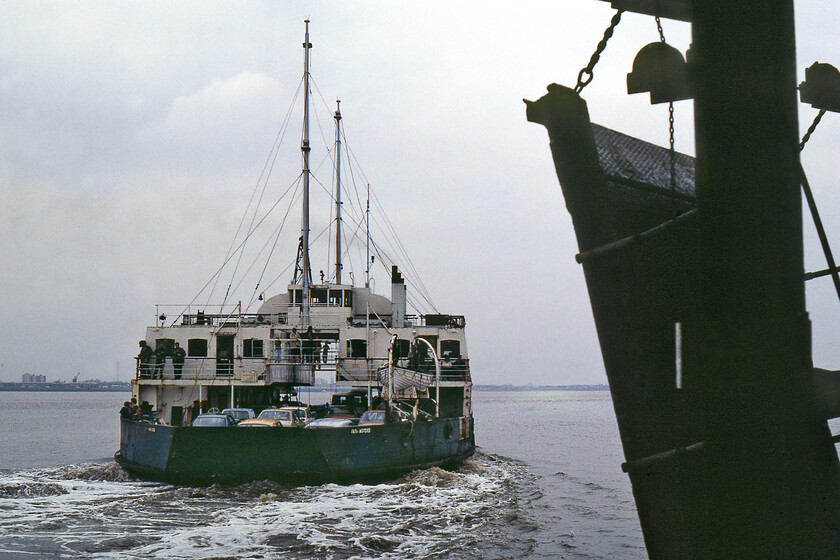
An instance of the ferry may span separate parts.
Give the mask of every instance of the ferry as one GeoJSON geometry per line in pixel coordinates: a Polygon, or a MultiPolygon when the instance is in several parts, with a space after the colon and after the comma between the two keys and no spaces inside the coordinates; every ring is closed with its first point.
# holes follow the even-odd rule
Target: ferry
{"type": "Polygon", "coordinates": [[[340,153],[341,115],[337,106],[335,113],[335,272],[313,283],[309,254],[309,93],[309,24],[307,20],[304,44],[304,122],[302,143],[302,221],[293,281],[282,292],[269,296],[260,293],[256,310],[242,304],[157,306],[155,324],[146,328],[131,385],[132,396],[145,414],[139,418],[121,418],[120,446],[114,457],[125,470],[140,478],[192,485],[270,480],[292,484],[343,483],[389,479],[418,468],[457,465],[475,452],[471,394],[472,385],[463,316],[439,313],[409,314],[406,281],[397,263],[390,266],[390,298],[375,292],[369,280],[369,267],[375,260],[368,240],[364,286],[342,278],[340,153]],[[211,426],[193,425],[202,415],[219,414],[226,409],[252,409],[255,413],[292,404],[309,408],[305,417],[341,417],[341,421],[312,421],[290,427],[268,422],[211,426]],[[316,374],[328,375],[337,393],[321,408],[299,401],[303,391],[316,385],[316,374]]]}

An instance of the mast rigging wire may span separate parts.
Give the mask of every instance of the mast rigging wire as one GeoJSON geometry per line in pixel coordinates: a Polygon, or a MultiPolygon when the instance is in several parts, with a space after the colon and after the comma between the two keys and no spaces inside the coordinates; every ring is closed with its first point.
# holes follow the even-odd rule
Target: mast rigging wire
{"type": "MultiPolygon", "coordinates": [[[[231,255],[231,251],[238,237],[245,219],[248,214],[256,192],[262,182],[263,187],[252,217],[248,232],[243,240],[247,241],[253,231],[253,223],[268,184],[269,179],[288,128],[295,103],[299,96],[303,81],[302,77],[288,107],[280,128],[258,179],[255,185],[250,198],[228,250],[228,255],[231,255]]],[[[231,279],[228,285],[222,305],[226,303],[231,289],[231,285],[238,269],[238,261],[231,275],[231,279]]],[[[221,275],[219,275],[208,295],[207,305],[221,275]]],[[[225,263],[229,260],[226,256],[225,263]]]]}
{"type": "MultiPolygon", "coordinates": [[[[222,264],[176,319],[180,318],[195,302],[206,291],[208,307],[225,267],[236,257],[221,307],[226,305],[232,293],[237,291],[270,245],[268,252],[248,304],[248,310],[252,306],[257,295],[277,282],[279,275],[267,285],[261,289],[265,276],[294,203],[298,198],[299,175],[260,218],[260,213],[271,176],[276,164],[290,124],[294,106],[299,98],[303,83],[301,79],[254,188],[222,264]],[[294,187],[294,191],[281,223],[269,237],[242,275],[240,282],[235,281],[243,264],[246,244],[294,187]],[[246,233],[239,242],[249,213],[250,217],[246,233]]],[[[374,202],[374,210],[371,221],[385,243],[371,239],[373,254],[379,261],[386,273],[390,274],[389,267],[399,261],[408,273],[407,278],[415,287],[422,300],[416,304],[412,297],[406,298],[417,311],[426,304],[436,310],[426,288],[375,192],[371,196],[374,202]]],[[[341,255],[346,256],[352,279],[354,270],[354,259],[350,259],[352,245],[356,246],[357,252],[361,251],[360,227],[364,224],[365,206],[360,195],[357,174],[369,183],[346,137],[345,126],[340,129],[345,156],[342,166],[350,180],[342,182],[341,187],[344,198],[342,224],[337,224],[345,235],[348,230],[344,222],[356,223],[352,235],[344,236],[347,241],[341,255]]],[[[322,142],[327,146],[324,156],[315,171],[321,168],[326,161],[331,161],[333,170],[336,164],[336,152],[327,141],[319,116],[318,104],[312,104],[322,142]]],[[[329,200],[335,203],[335,193],[315,176],[315,172],[310,171],[311,176],[328,196],[329,200]]],[[[330,207],[330,219],[326,228],[319,233],[315,240],[319,239],[326,231],[332,237],[333,203],[330,207]]],[[[310,91],[316,91],[326,108],[326,101],[310,75],[310,91]]],[[[331,253],[328,249],[328,268],[331,253]]],[[[289,271],[290,264],[283,272],[289,271]]]]}
{"type": "MultiPolygon", "coordinates": [[[[173,325],[195,302],[209,285],[218,279],[225,267],[238,252],[243,249],[248,239],[266,220],[292,187],[298,183],[298,179],[288,187],[286,191],[269,209],[254,227],[251,233],[242,240],[230,253],[217,270],[193,298],[185,307],[173,321],[173,325]]],[[[208,302],[205,307],[209,306],[208,302]]]]}

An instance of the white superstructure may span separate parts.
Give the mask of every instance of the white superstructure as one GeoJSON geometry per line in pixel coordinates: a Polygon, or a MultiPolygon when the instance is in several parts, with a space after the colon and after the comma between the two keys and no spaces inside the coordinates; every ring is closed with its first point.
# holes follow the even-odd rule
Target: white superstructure
{"type": "Polygon", "coordinates": [[[304,126],[300,149],[303,161],[301,234],[293,282],[286,291],[265,299],[256,312],[243,312],[241,304],[199,308],[193,305],[158,305],[155,325],[147,328],[143,343],[158,355],[148,358],[149,350],[141,350],[132,387],[138,403],[148,403],[157,421],[180,426],[202,411],[237,407],[264,408],[278,404],[284,396],[295,394],[295,387],[314,385],[318,371],[330,376],[337,387],[366,388],[369,404],[374,396],[386,396],[391,400],[406,398],[425,399],[434,401],[436,413],[469,417],[469,393],[471,384],[462,316],[434,314],[407,315],[406,284],[396,265],[391,267],[391,300],[370,290],[370,197],[369,193],[365,221],[367,242],[364,286],[342,283],[341,238],[342,211],[339,148],[341,144],[341,113],[336,107],[335,194],[335,283],[326,282],[322,271],[320,284],[313,283],[309,254],[309,154],[309,51],[311,47],[307,20],[304,48],[304,126]],[[436,373],[435,388],[401,396],[381,385],[376,371],[387,364],[436,373]]]}

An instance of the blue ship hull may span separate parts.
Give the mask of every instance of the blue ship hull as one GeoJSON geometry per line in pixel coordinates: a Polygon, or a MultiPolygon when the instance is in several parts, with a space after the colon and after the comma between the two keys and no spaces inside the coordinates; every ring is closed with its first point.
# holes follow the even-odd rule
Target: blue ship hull
{"type": "Polygon", "coordinates": [[[295,428],[178,427],[121,420],[121,444],[115,458],[124,469],[141,478],[190,485],[233,484],[259,480],[270,480],[291,484],[303,484],[367,482],[389,479],[418,468],[456,464],[470,457],[476,451],[472,423],[463,427],[460,418],[442,418],[432,421],[411,423],[405,422],[356,427],[311,429],[295,428]]]}

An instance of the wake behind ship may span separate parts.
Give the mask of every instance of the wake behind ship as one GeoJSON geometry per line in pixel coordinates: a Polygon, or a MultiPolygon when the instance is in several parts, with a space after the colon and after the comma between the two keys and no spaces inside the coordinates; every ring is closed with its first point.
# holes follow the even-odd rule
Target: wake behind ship
{"type": "MultiPolygon", "coordinates": [[[[303,168],[300,178],[302,221],[293,280],[284,291],[269,297],[260,292],[256,310],[237,304],[178,306],[173,320],[158,305],[156,325],[148,327],[141,344],[131,391],[143,413],[141,417],[121,420],[121,438],[116,460],[128,471],[140,477],[189,484],[230,483],[266,479],[289,483],[346,482],[390,478],[420,467],[455,465],[475,452],[471,400],[471,377],[462,316],[439,313],[409,314],[406,280],[394,261],[366,235],[365,285],[342,281],[343,256],[350,252],[342,244],[343,211],[340,156],[342,138],[341,113],[335,109],[336,144],[334,152],[335,261],[332,273],[313,283],[309,254],[309,87],[309,31],[307,22],[304,49],[304,125],[301,149],[303,168]],[[325,406],[309,406],[296,400],[297,388],[315,386],[317,372],[331,376],[338,393],[325,406]],[[368,272],[378,257],[380,263],[390,262],[391,299],[372,291],[368,272]],[[236,424],[233,417],[241,413],[247,417],[258,413],[263,419],[236,424]]],[[[357,213],[356,225],[369,231],[369,201],[367,211],[357,213]]]]}

